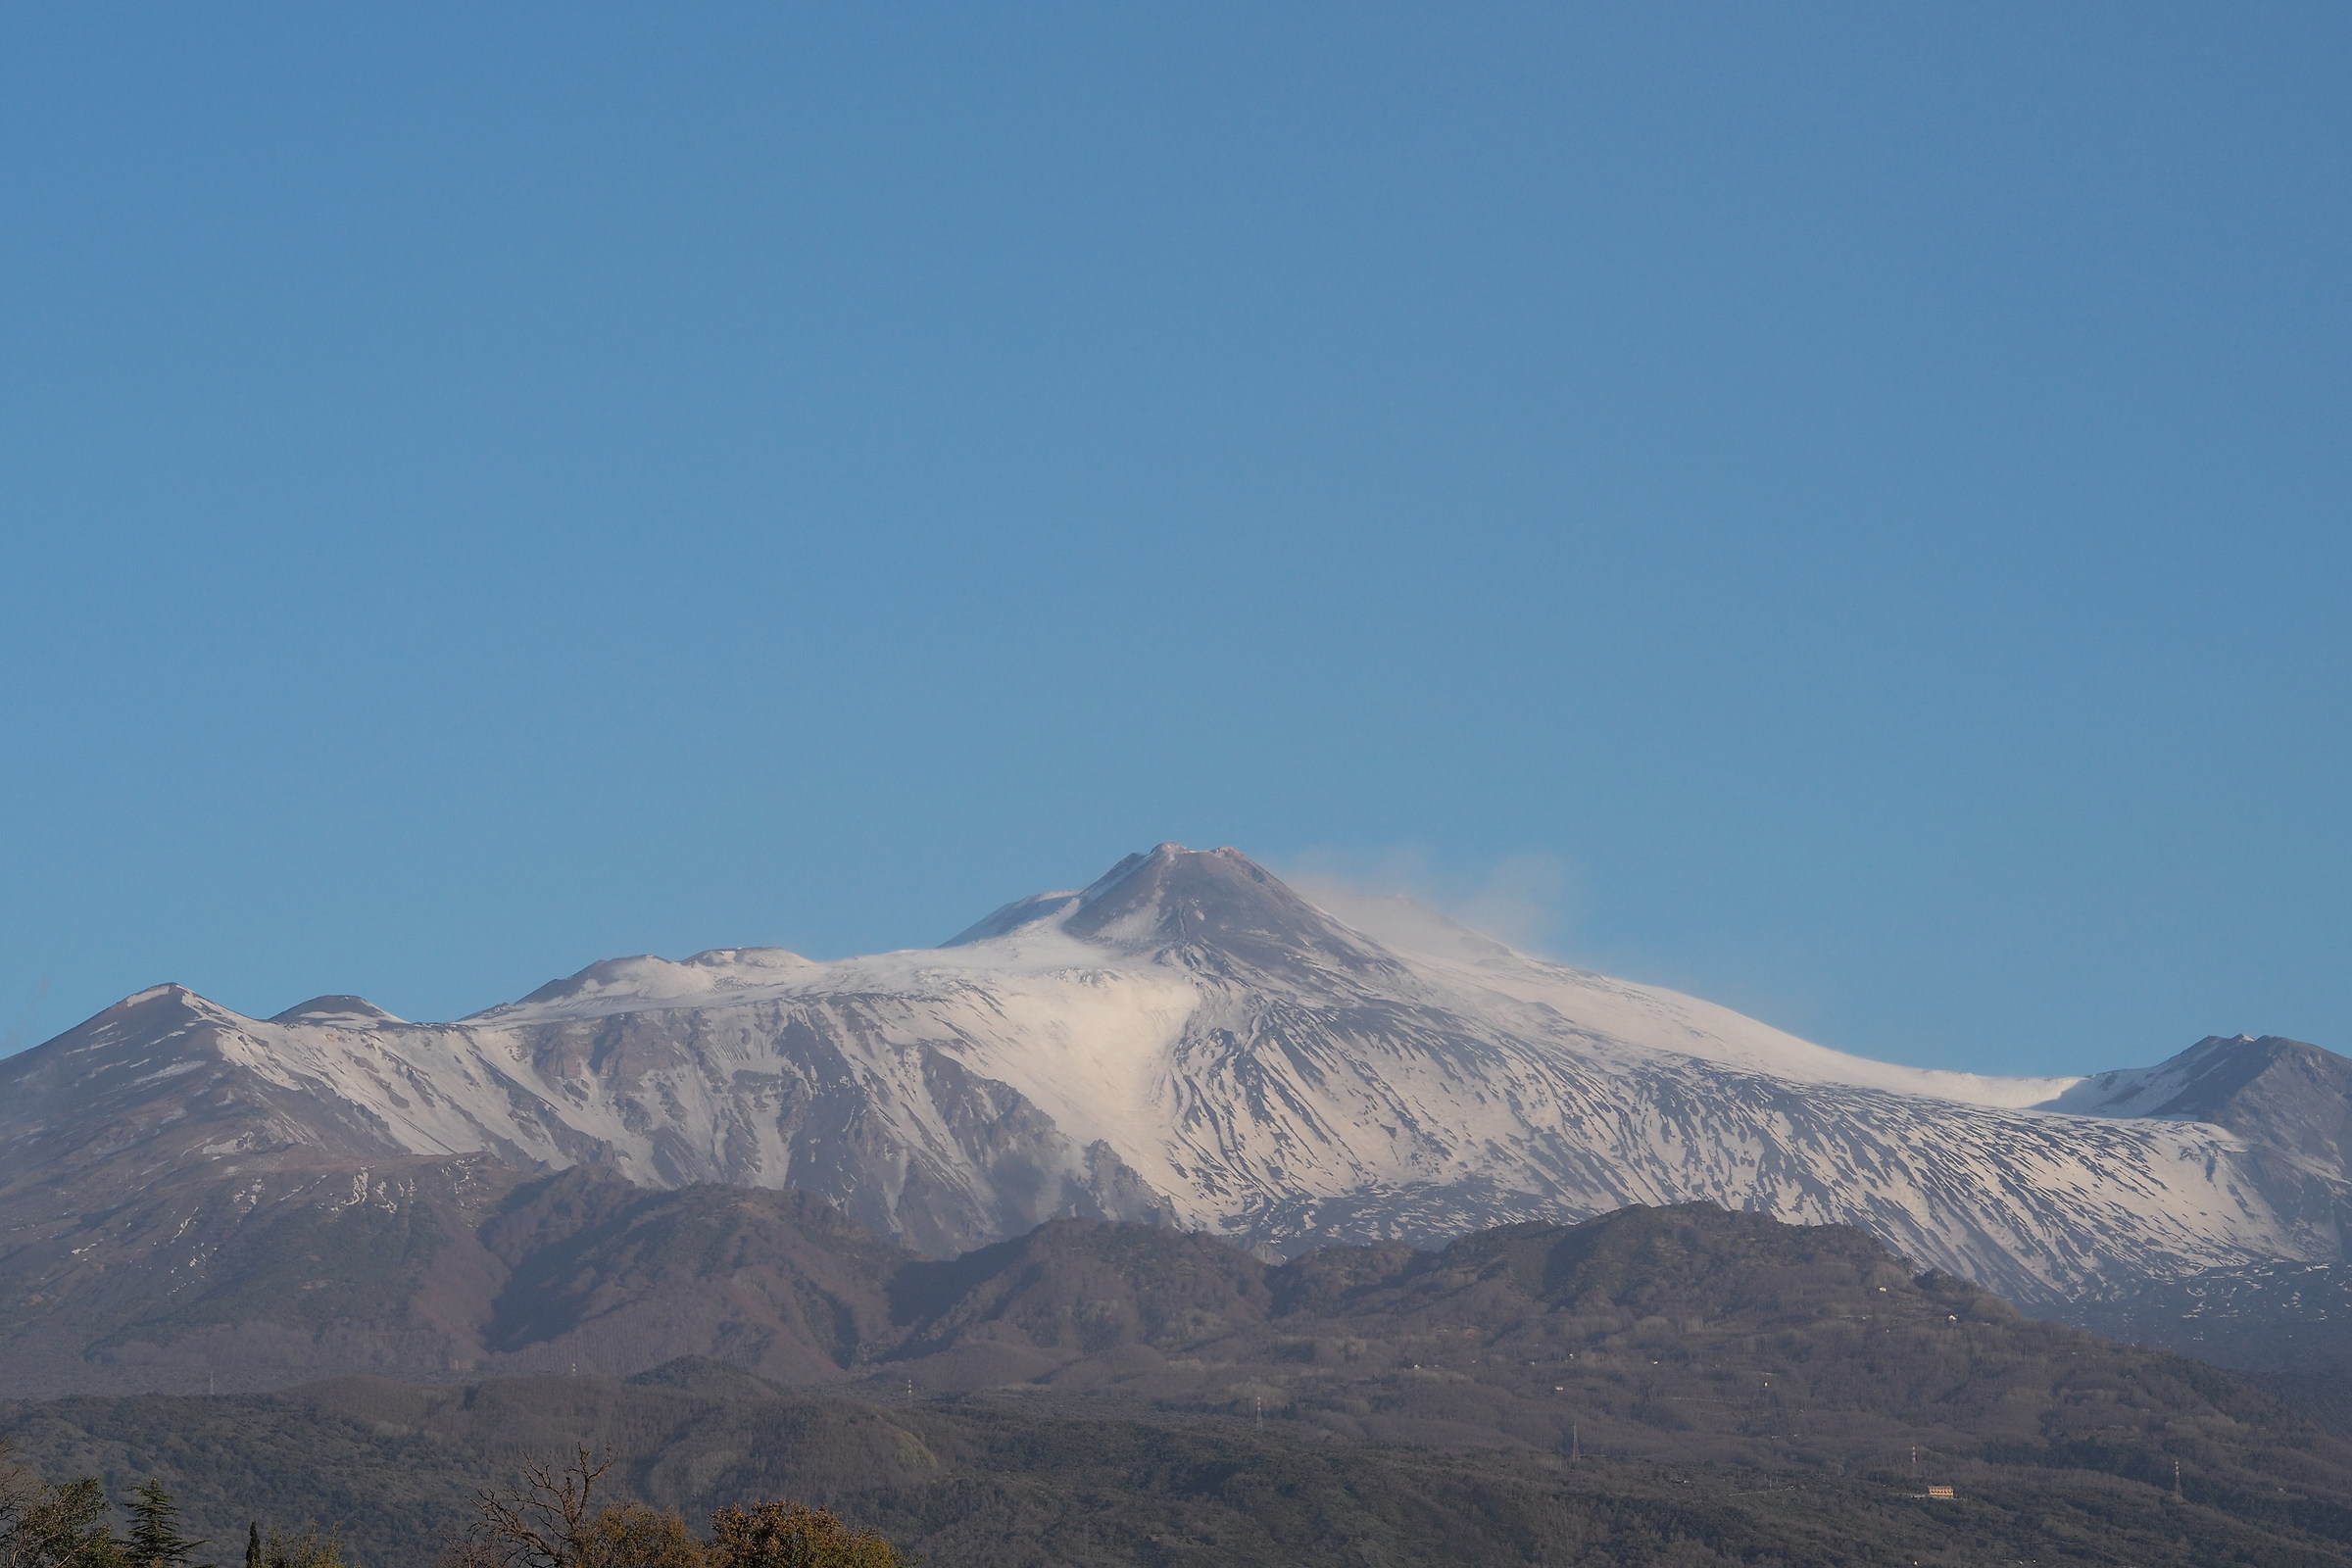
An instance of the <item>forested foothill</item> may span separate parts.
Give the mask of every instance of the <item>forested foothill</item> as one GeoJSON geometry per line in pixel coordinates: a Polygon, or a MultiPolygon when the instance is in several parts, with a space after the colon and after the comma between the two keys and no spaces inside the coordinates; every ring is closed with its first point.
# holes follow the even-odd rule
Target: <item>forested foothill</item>
{"type": "MultiPolygon", "coordinates": [[[[307,1530],[363,1568],[423,1568],[457,1548],[482,1558],[482,1489],[513,1486],[522,1454],[609,1454],[598,1495],[617,1509],[597,1547],[663,1568],[732,1564],[722,1518],[782,1499],[831,1513],[845,1537],[944,1564],[2352,1564],[2352,1443],[2245,1380],[2194,1361],[2030,1319],[1963,1281],[1913,1271],[1861,1233],[1690,1206],[1484,1232],[1438,1252],[1359,1247],[1266,1263],[1209,1239],[1139,1226],[1066,1221],[952,1262],[901,1265],[834,1314],[839,1361],[820,1388],[761,1378],[756,1338],[734,1359],[689,1354],[622,1380],[591,1374],[438,1382],[345,1376],[268,1394],[86,1397],[0,1405],[0,1426],[52,1485],[163,1486],[188,1513],[190,1536],[244,1540],[252,1520],[307,1530]]],[[[582,1320],[649,1312],[659,1294],[617,1283],[722,1279],[748,1234],[706,1200],[701,1223],[635,1235],[624,1270],[582,1249],[547,1299],[582,1320]]],[[[509,1568],[569,1568],[560,1553],[498,1559],[509,1568]]],[[[799,1321],[829,1320],[809,1294],[799,1321]]]]}

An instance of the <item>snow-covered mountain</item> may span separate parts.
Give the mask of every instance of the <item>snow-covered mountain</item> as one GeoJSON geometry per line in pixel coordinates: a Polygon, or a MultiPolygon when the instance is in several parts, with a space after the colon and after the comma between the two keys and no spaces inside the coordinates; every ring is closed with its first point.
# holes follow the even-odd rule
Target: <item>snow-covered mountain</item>
{"type": "Polygon", "coordinates": [[[0,1249],[98,1192],[199,1169],[227,1177],[295,1165],[482,1153],[509,1167],[599,1162],[648,1186],[714,1182],[817,1193],[877,1232],[941,1256],[1068,1214],[1160,1220],[1286,1252],[1320,1240],[1439,1239],[1515,1219],[1578,1219],[1627,1204],[1707,1200],[1798,1222],[1852,1221],[1904,1251],[2028,1301],[2063,1300],[2127,1281],[2280,1259],[2338,1260],[2351,1189],[2334,1143],[2303,1126],[2284,1137],[2180,1098],[2198,1083],[2251,1105],[2240,1070],[2273,1042],[2207,1041],[2197,1063],[2099,1079],[2007,1079],[1910,1069],[1833,1053],[1708,1003],[1528,957],[1402,901],[1304,900],[1238,853],[1164,846],[1123,861],[1087,890],[1037,895],[1004,907],[944,947],[820,963],[775,949],[612,959],[456,1024],[409,1024],[354,998],[322,998],[267,1020],[248,1019],[174,986],[141,993],[0,1067],[0,1249]]]}

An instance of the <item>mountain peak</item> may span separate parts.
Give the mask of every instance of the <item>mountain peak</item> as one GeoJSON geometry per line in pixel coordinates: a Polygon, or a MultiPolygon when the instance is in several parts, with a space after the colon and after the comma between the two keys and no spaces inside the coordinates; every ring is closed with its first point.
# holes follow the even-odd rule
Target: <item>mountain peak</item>
{"type": "Polygon", "coordinates": [[[1304,900],[1276,877],[1231,846],[1200,852],[1170,840],[1123,858],[1085,889],[1043,892],[1004,905],[943,945],[952,948],[984,942],[1050,921],[1069,935],[1094,945],[1174,955],[1193,967],[1215,967],[1226,961],[1256,969],[1341,969],[1361,972],[1395,969],[1396,960],[1384,949],[1304,900]]]}
{"type": "Polygon", "coordinates": [[[2352,1059],[2309,1043],[2277,1036],[2209,1036],[2153,1067],[2113,1071],[2086,1079],[2051,1102],[2050,1108],[2105,1116],[2201,1122],[2222,1127],[2257,1143],[2295,1154],[2333,1175],[2352,1177],[2352,1059]]]}
{"type": "Polygon", "coordinates": [[[130,994],[58,1039],[91,1030],[104,1034],[125,1029],[151,1030],[168,1026],[161,1021],[234,1021],[240,1015],[178,983],[164,983],[130,994]]]}
{"type": "Polygon", "coordinates": [[[313,998],[270,1017],[268,1022],[283,1024],[305,1024],[335,1028],[369,1029],[406,1021],[360,997],[341,994],[331,994],[313,998]]]}
{"type": "Polygon", "coordinates": [[[2277,1036],[2253,1037],[2242,1033],[2233,1037],[2208,1036],[2152,1070],[2149,1080],[2163,1099],[2139,1114],[2211,1120],[2265,1079],[2285,1071],[2304,1078],[2316,1075],[2340,1084],[2352,1084],[2352,1061],[2312,1044],[2277,1036]]]}
{"type": "Polygon", "coordinates": [[[2157,1071],[2174,1073],[2169,1098],[2146,1114],[2213,1123],[2294,1152],[2333,1172],[2352,1175],[2352,1060],[2312,1044],[2277,1036],[2207,1037],[2157,1071]]]}
{"type": "Polygon", "coordinates": [[[1201,957],[1220,958],[1257,969],[1341,968],[1357,971],[1395,969],[1396,961],[1383,950],[1332,919],[1247,857],[1229,846],[1201,853],[1171,842],[1123,859],[1079,895],[1062,922],[1062,930],[1085,941],[1139,950],[1176,951],[1201,957]]]}
{"type": "Polygon", "coordinates": [[[709,949],[677,961],[644,954],[599,960],[564,978],[548,982],[515,1003],[503,1004],[474,1016],[483,1019],[507,1017],[539,1004],[569,1004],[613,1010],[628,1006],[707,1001],[803,974],[814,967],[810,960],[782,948],[709,949]]]}

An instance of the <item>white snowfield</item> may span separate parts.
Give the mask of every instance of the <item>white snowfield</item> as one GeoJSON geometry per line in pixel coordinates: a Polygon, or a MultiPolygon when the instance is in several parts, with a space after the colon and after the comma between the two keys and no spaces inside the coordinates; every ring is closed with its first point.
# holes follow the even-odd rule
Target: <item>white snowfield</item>
{"type": "Polygon", "coordinates": [[[950,946],[821,963],[762,948],[605,961],[522,1000],[452,1024],[406,1024],[351,999],[324,999],[286,1021],[251,1020],[171,987],[139,995],[45,1049],[79,1053],[91,1075],[207,1057],[251,1086],[272,1138],[358,1154],[491,1152],[552,1166],[596,1158],[649,1185],[715,1181],[817,1191],[875,1228],[940,1254],[1016,1233],[1058,1212],[1159,1219],[1287,1250],[1330,1239],[1433,1241],[1485,1225],[1702,1199],[1797,1221],[1857,1223],[1912,1256],[2029,1300],[2078,1296],[2110,1277],[2175,1274],[2259,1259],[2338,1257],[2343,1183],[2209,1125],[2052,1108],[2132,1090],[2114,1080],[1994,1078],[1902,1067],[1839,1054],[1693,998],[1531,958],[1398,900],[1303,902],[1238,855],[1159,847],[1084,891],[1023,900],[950,946]]]}

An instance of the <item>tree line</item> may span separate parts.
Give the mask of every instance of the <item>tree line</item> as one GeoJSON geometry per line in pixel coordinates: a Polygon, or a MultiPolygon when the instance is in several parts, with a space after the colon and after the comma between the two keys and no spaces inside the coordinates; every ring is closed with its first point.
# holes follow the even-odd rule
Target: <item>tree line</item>
{"type": "MultiPolygon", "coordinates": [[[[447,1543],[434,1568],[916,1568],[917,1561],[874,1532],[851,1528],[826,1510],[778,1499],[716,1509],[699,1536],[678,1511],[602,1495],[613,1460],[582,1446],[562,1469],[527,1456],[513,1486],[482,1488],[474,1497],[475,1519],[466,1533],[447,1543]]],[[[118,1534],[112,1525],[116,1507],[95,1476],[51,1485],[10,1459],[0,1439],[0,1568],[219,1568],[196,1558],[210,1541],[187,1538],[172,1494],[154,1478],[131,1490],[119,1506],[129,1527],[118,1534]]],[[[244,1543],[243,1568],[357,1568],[331,1530],[266,1534],[254,1520],[244,1543]]]]}

